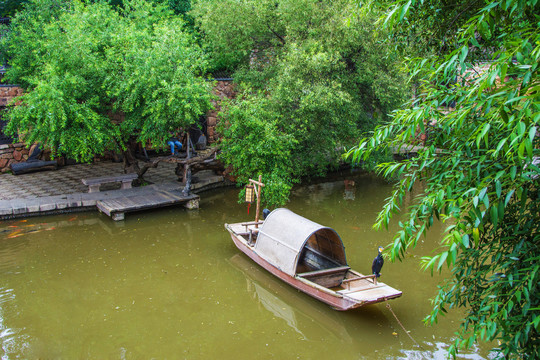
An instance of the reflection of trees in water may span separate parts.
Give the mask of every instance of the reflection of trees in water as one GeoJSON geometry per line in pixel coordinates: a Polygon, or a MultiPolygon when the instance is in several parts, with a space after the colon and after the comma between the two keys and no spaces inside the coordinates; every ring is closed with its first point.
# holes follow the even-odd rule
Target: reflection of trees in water
{"type": "MultiPolygon", "coordinates": [[[[409,350],[401,349],[401,352],[405,355],[402,357],[396,357],[396,359],[411,360],[436,359],[445,360],[443,359],[448,359],[448,344],[440,342],[426,342],[422,345],[429,349],[419,349],[409,350]]],[[[473,345],[470,350],[470,354],[464,354],[460,353],[457,358],[476,360],[481,360],[485,359],[485,358],[475,353],[479,351],[479,349],[477,345],[473,345]]]]}
{"type": "Polygon", "coordinates": [[[344,200],[355,200],[355,192],[356,194],[355,181],[353,180],[345,179],[344,181],[345,191],[344,189],[344,194],[343,196],[344,200]]]}
{"type": "MultiPolygon", "coordinates": [[[[30,341],[31,337],[24,334],[24,329],[12,327],[4,322],[4,306],[17,307],[16,300],[16,296],[14,290],[0,287],[0,337],[2,348],[4,354],[20,354],[24,353],[24,349],[30,348],[32,345],[30,341]]],[[[16,312],[18,309],[10,309],[11,312],[16,312]]]]}
{"type": "Polygon", "coordinates": [[[48,217],[46,222],[36,222],[28,223],[26,219],[20,220],[15,220],[3,223],[0,227],[0,234],[4,234],[8,238],[16,237],[24,235],[28,235],[38,233],[42,231],[48,231],[66,228],[73,228],[83,226],[92,226],[99,225],[110,235],[120,232],[125,227],[125,223],[123,222],[110,221],[110,218],[104,218],[98,215],[92,214],[67,214],[55,217],[52,219],[48,217]],[[58,220],[54,220],[54,218],[58,218],[58,220]]]}
{"type": "Polygon", "coordinates": [[[320,203],[326,200],[333,195],[337,188],[342,187],[341,181],[332,182],[307,185],[296,188],[292,191],[292,196],[303,198],[306,202],[311,203],[320,203]]]}
{"type": "Polygon", "coordinates": [[[364,197],[369,197],[375,194],[381,193],[381,189],[389,186],[386,181],[370,174],[364,173],[349,174],[338,174],[331,177],[320,183],[312,184],[300,185],[294,188],[291,192],[292,196],[302,198],[314,203],[320,203],[340,193],[345,193],[349,196],[354,196],[349,200],[354,200],[357,196],[364,197]]]}
{"type": "Polygon", "coordinates": [[[350,174],[352,173],[343,174],[340,178],[325,184],[316,184],[296,187],[290,202],[287,206],[292,210],[318,223],[334,228],[341,236],[346,235],[346,231],[353,229],[361,231],[371,228],[376,219],[377,213],[381,210],[385,198],[390,195],[391,185],[385,181],[372,175],[364,173],[350,174]]]}
{"type": "MultiPolygon", "coordinates": [[[[25,231],[31,231],[34,226],[26,226],[26,220],[18,220],[16,221],[3,222],[0,228],[0,240],[2,240],[2,245],[0,249],[0,270],[6,275],[16,276],[24,271],[29,260],[27,254],[27,250],[38,245],[27,236],[20,236],[25,234],[25,231]]],[[[22,354],[24,350],[31,347],[31,336],[25,333],[25,328],[17,325],[14,321],[6,322],[9,317],[4,314],[20,314],[17,296],[15,289],[4,286],[10,282],[0,282],[0,343],[4,355],[9,354],[22,354]]],[[[24,288],[32,286],[25,282],[21,282],[20,286],[24,288]]]]}

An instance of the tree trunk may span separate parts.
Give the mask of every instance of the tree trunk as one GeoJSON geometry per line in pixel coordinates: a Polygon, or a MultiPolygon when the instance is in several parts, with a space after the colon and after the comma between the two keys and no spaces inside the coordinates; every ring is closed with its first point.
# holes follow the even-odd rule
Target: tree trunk
{"type": "Polygon", "coordinates": [[[143,180],[143,177],[146,172],[151,168],[157,168],[157,167],[159,163],[160,162],[169,158],[170,158],[170,156],[168,157],[163,157],[157,158],[151,161],[145,162],[140,170],[139,169],[138,175],[140,180],[143,180]]]}
{"type": "Polygon", "coordinates": [[[138,160],[133,156],[133,152],[129,149],[124,152],[124,171],[127,173],[138,173],[138,178],[135,183],[141,184],[144,181],[143,176],[150,168],[156,168],[161,161],[169,162],[173,162],[177,164],[175,171],[176,175],[183,178],[181,179],[184,184],[187,180],[187,174],[190,168],[192,169],[193,173],[203,170],[211,169],[217,172],[223,172],[224,169],[222,164],[219,160],[215,159],[216,152],[220,150],[218,146],[204,156],[199,156],[188,159],[178,159],[172,155],[156,158],[151,161],[146,162],[139,168],[138,160]]]}
{"type": "Polygon", "coordinates": [[[138,174],[138,178],[139,179],[135,180],[135,185],[140,185],[143,179],[142,178],[142,174],[139,174],[141,170],[139,166],[138,161],[135,157],[130,147],[128,146],[123,152],[124,173],[136,173],[138,174]]]}

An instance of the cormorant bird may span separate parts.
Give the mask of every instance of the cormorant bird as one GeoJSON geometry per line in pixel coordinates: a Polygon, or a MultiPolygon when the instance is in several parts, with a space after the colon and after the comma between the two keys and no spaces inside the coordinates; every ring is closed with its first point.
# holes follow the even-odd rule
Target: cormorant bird
{"type": "Polygon", "coordinates": [[[380,272],[383,266],[384,262],[383,255],[382,257],[382,252],[384,248],[380,245],[378,248],[378,253],[377,257],[373,260],[372,267],[372,273],[376,275],[377,278],[380,277],[380,272]]]}

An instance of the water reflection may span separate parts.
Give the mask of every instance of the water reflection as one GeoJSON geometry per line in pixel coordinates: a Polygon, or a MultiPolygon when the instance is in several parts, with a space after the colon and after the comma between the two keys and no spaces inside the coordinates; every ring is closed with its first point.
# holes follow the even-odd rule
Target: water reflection
{"type": "Polygon", "coordinates": [[[9,222],[0,223],[0,235],[3,235],[7,239],[11,239],[27,235],[39,234],[44,231],[52,231],[61,228],[71,228],[83,226],[90,226],[98,224],[101,228],[111,235],[117,234],[119,229],[125,228],[125,222],[107,221],[107,218],[100,216],[97,217],[92,215],[85,214],[83,215],[80,214],[76,215],[71,215],[55,221],[40,222],[32,223],[27,219],[17,220],[9,222]]]}
{"type": "MultiPolygon", "coordinates": [[[[442,359],[448,359],[448,354],[447,350],[449,345],[441,342],[437,342],[433,343],[429,342],[425,342],[425,346],[431,350],[422,349],[408,350],[402,350],[403,356],[398,356],[397,359],[408,360],[442,359]]],[[[456,357],[460,359],[483,360],[485,358],[473,352],[479,351],[479,348],[477,346],[473,346],[472,353],[466,353],[460,354],[456,357]]],[[[494,354],[489,358],[494,358],[494,354]]]]}
{"type": "MultiPolygon", "coordinates": [[[[250,295],[251,299],[258,302],[264,309],[274,316],[283,320],[286,325],[302,336],[305,341],[316,340],[322,336],[326,340],[331,339],[356,349],[357,353],[363,353],[367,358],[392,358],[391,356],[380,354],[381,349],[376,347],[381,344],[380,328],[392,329],[392,336],[398,336],[397,331],[404,335],[390,314],[382,306],[369,306],[344,313],[338,312],[285,284],[255,264],[244,254],[239,253],[229,259],[230,264],[242,272],[246,280],[246,290],[250,295]],[[372,349],[366,349],[364,344],[372,344],[372,349]],[[361,324],[362,332],[358,331],[357,324],[361,324]],[[366,352],[372,354],[367,357],[366,352]]],[[[414,346],[410,349],[399,349],[403,356],[396,356],[395,359],[446,359],[448,345],[441,342],[432,343],[428,341],[419,346],[414,346]]],[[[458,359],[469,359],[482,360],[482,356],[474,354],[458,355],[458,359]]]]}
{"type": "Polygon", "coordinates": [[[320,304],[301,292],[283,283],[257,265],[253,264],[252,260],[243,254],[237,254],[229,259],[230,263],[236,268],[240,270],[246,276],[247,290],[252,296],[252,298],[256,299],[270,312],[275,316],[285,320],[286,324],[302,336],[304,340],[309,340],[309,332],[314,326],[318,326],[323,331],[342,342],[352,343],[352,338],[339,318],[339,314],[334,311],[327,311],[331,308],[325,305],[321,308],[320,304]]]}
{"type": "MultiPolygon", "coordinates": [[[[2,348],[5,354],[14,353],[21,353],[26,349],[30,347],[29,341],[29,337],[23,333],[23,329],[17,329],[11,328],[4,323],[5,311],[13,311],[12,306],[15,299],[15,293],[13,289],[11,289],[0,287],[0,343],[2,344],[2,348]]],[[[1,359],[5,359],[3,355],[1,359]]]]}
{"type": "MultiPolygon", "coordinates": [[[[401,263],[384,263],[383,281],[402,290],[404,295],[390,304],[402,322],[424,349],[416,348],[384,306],[373,305],[343,314],[285,284],[260,268],[236,249],[222,224],[248,220],[245,205],[237,203],[238,189],[230,188],[203,194],[199,211],[170,208],[156,211],[136,213],[119,223],[97,212],[2,222],[0,226],[0,359],[108,358],[119,359],[157,358],[224,359],[255,358],[259,359],[328,358],[338,355],[344,359],[445,358],[444,347],[451,342],[460,313],[451,313],[435,328],[426,328],[420,321],[432,308],[428,298],[434,295],[438,280],[418,271],[418,258],[413,254],[401,263]]],[[[364,272],[369,271],[377,246],[391,241],[392,233],[374,233],[371,226],[382,203],[391,190],[388,184],[374,178],[348,175],[323,184],[295,188],[288,208],[312,220],[336,229],[345,243],[349,265],[364,272]],[[344,197],[347,185],[343,179],[354,180],[354,199],[344,197]]],[[[431,253],[441,233],[435,232],[419,244],[419,253],[431,253]]],[[[484,347],[465,354],[464,358],[480,359],[488,353],[484,347]]]]}
{"type": "Polygon", "coordinates": [[[355,180],[346,179],[344,182],[345,189],[344,190],[344,194],[343,196],[344,200],[355,200],[356,194],[355,180]]]}

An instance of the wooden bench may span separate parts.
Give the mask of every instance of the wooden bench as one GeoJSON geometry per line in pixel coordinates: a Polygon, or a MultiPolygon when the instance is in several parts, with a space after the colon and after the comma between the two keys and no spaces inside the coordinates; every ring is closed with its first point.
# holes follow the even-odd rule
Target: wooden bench
{"type": "Polygon", "coordinates": [[[128,189],[132,187],[132,181],[138,177],[138,175],[134,173],[130,173],[128,174],[124,174],[116,176],[109,176],[93,178],[85,179],[81,180],[83,184],[89,186],[89,193],[98,192],[100,191],[100,185],[108,183],[115,183],[122,182],[121,189],[128,189]]]}

